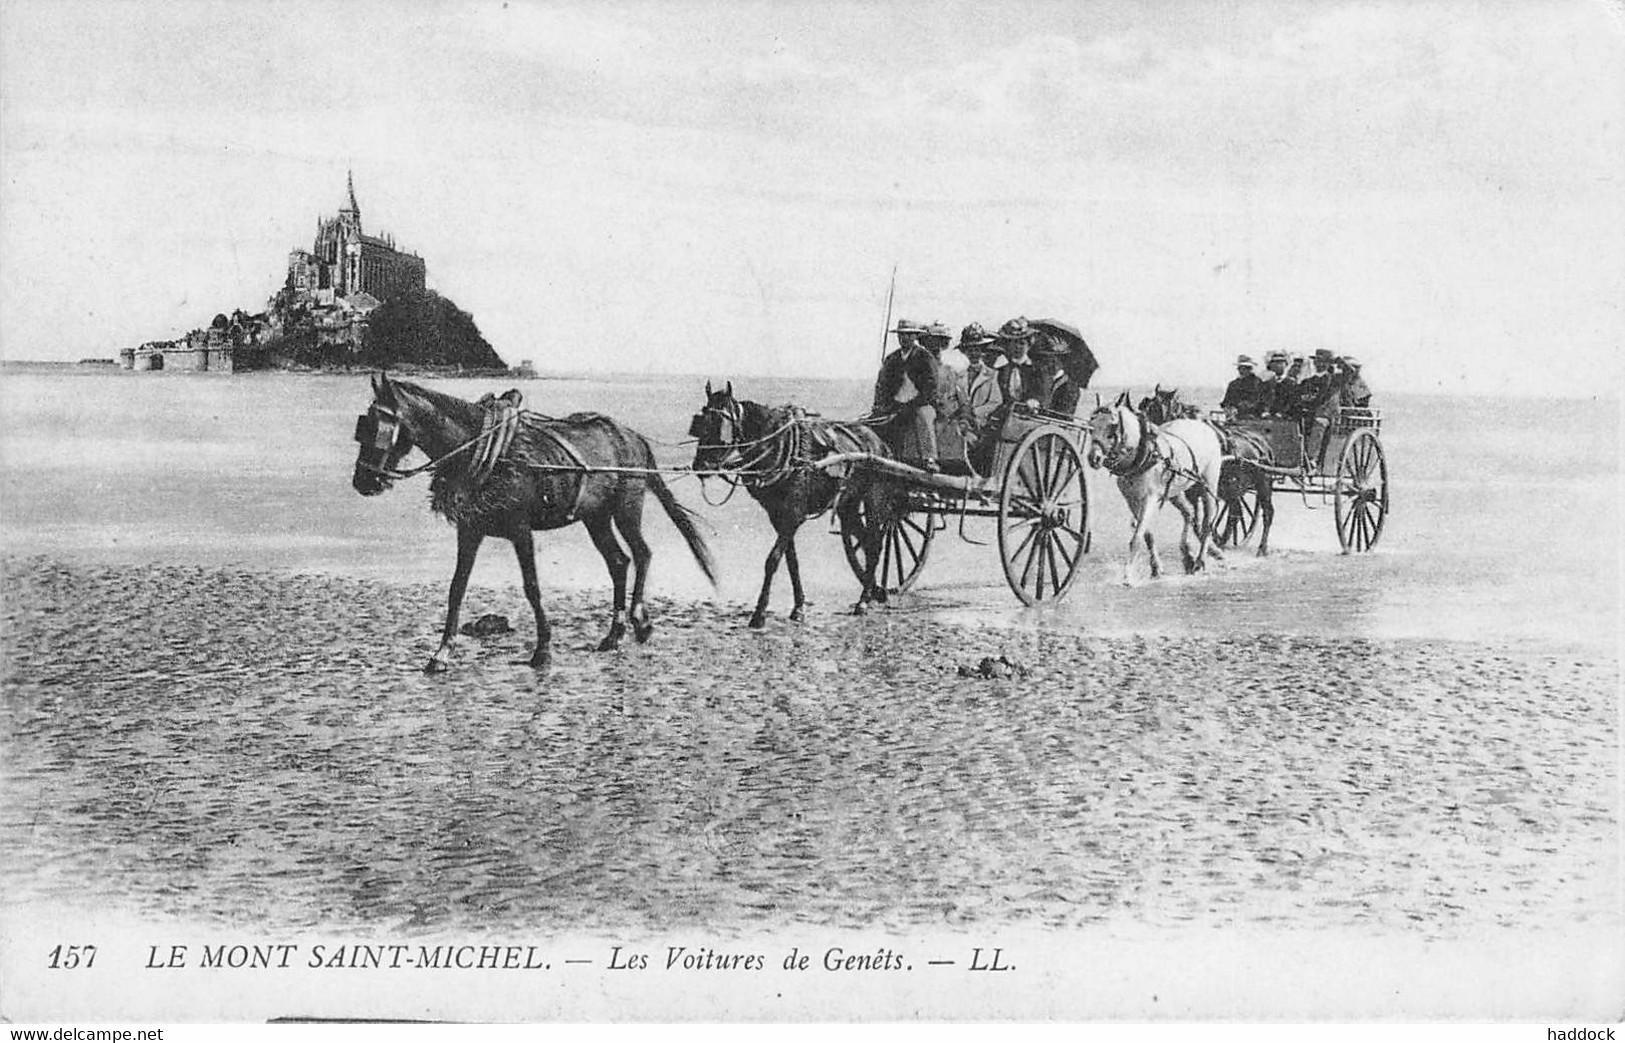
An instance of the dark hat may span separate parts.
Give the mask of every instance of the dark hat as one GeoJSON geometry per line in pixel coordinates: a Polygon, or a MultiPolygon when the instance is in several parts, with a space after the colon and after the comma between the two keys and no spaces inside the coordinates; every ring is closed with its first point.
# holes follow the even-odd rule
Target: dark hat
{"type": "Polygon", "coordinates": [[[1327,360],[1335,358],[1334,353],[1329,349],[1316,349],[1313,356],[1318,360],[1327,360]]]}
{"type": "Polygon", "coordinates": [[[1036,332],[1025,317],[1016,317],[1006,322],[1000,329],[996,337],[1000,340],[1019,340],[1026,339],[1036,332]]]}
{"type": "Polygon", "coordinates": [[[997,340],[994,336],[990,335],[981,324],[973,322],[962,329],[959,347],[961,351],[996,344],[997,340]]]}

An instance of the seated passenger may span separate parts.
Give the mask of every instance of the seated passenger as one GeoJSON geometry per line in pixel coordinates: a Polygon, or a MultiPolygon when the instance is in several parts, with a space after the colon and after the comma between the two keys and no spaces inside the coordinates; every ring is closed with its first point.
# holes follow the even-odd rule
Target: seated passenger
{"type": "Polygon", "coordinates": [[[1003,400],[996,364],[1003,356],[996,338],[988,334],[979,323],[970,323],[962,332],[958,350],[967,357],[969,365],[965,375],[964,397],[959,417],[966,429],[966,441],[973,444],[1003,400]]]}
{"type": "Polygon", "coordinates": [[[1286,351],[1277,349],[1269,352],[1266,357],[1266,372],[1260,377],[1266,385],[1261,400],[1261,415],[1281,415],[1288,410],[1281,406],[1295,402],[1297,380],[1295,375],[1289,375],[1290,356],[1286,351]]]}
{"type": "Polygon", "coordinates": [[[1343,356],[1341,362],[1347,374],[1340,388],[1339,395],[1341,405],[1358,408],[1369,408],[1371,392],[1361,375],[1362,364],[1354,356],[1343,356]]]}
{"type": "Polygon", "coordinates": [[[900,458],[917,462],[931,470],[937,470],[936,411],[939,365],[933,356],[919,341],[926,328],[901,318],[893,332],[898,336],[899,348],[884,359],[876,382],[872,413],[876,430],[900,458]]]}
{"type": "Polygon", "coordinates": [[[1220,406],[1230,418],[1258,417],[1262,412],[1268,391],[1266,385],[1254,373],[1255,363],[1248,355],[1240,355],[1237,360],[1238,376],[1228,384],[1220,406]]]}
{"type": "Polygon", "coordinates": [[[1053,394],[1053,382],[1050,375],[1030,354],[1035,331],[1024,317],[1017,317],[1005,323],[995,337],[1002,344],[1007,363],[999,372],[1000,388],[1006,404],[1024,403],[1034,409],[1048,408],[1053,394]]]}

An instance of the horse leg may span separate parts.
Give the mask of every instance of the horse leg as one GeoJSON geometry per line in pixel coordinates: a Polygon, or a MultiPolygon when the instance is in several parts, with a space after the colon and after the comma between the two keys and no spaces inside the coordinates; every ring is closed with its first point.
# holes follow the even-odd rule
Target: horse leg
{"type": "MultiPolygon", "coordinates": [[[[1198,539],[1198,549],[1196,553],[1197,570],[1204,569],[1208,555],[1221,560],[1223,556],[1212,538],[1212,522],[1217,516],[1218,503],[1216,493],[1221,481],[1221,465],[1215,461],[1207,468],[1200,486],[1200,498],[1205,510],[1205,523],[1199,518],[1193,518],[1198,539]]],[[[1239,523],[1240,513],[1239,494],[1234,506],[1230,516],[1239,523]]]]}
{"type": "Polygon", "coordinates": [[[647,579],[652,559],[652,553],[641,531],[642,501],[641,485],[634,495],[627,497],[615,514],[615,526],[631,553],[634,571],[634,578],[630,604],[628,608],[628,618],[632,625],[634,637],[638,643],[645,643],[651,635],[653,629],[644,600],[647,579]]]}
{"type": "Polygon", "coordinates": [[[448,668],[452,645],[457,633],[460,610],[469,577],[485,534],[470,527],[460,526],[458,530],[458,548],[457,559],[448,596],[448,607],[440,646],[425,665],[424,673],[443,673],[448,668]]]}
{"type": "Polygon", "coordinates": [[[750,629],[760,629],[764,627],[772,583],[780,562],[793,539],[794,529],[787,530],[779,525],[780,519],[775,518],[776,539],[765,561],[763,582],[755,608],[749,622],[750,629]]]}
{"type": "Polygon", "coordinates": [[[628,557],[617,541],[608,517],[599,516],[590,521],[583,519],[594,544],[604,559],[609,570],[613,586],[613,610],[610,630],[599,644],[598,651],[609,651],[617,649],[625,633],[623,614],[626,592],[626,576],[628,557]]]}
{"type": "Polygon", "coordinates": [[[1258,506],[1261,516],[1261,537],[1257,556],[1263,557],[1268,555],[1268,542],[1275,511],[1273,504],[1273,488],[1270,476],[1262,472],[1258,472],[1255,478],[1255,486],[1258,506]]]}
{"type": "Polygon", "coordinates": [[[536,627],[536,645],[528,664],[537,669],[546,668],[551,662],[550,643],[550,628],[541,601],[534,552],[534,537],[528,528],[523,528],[510,537],[516,553],[521,573],[525,595],[533,611],[536,627]]]}
{"type": "Polygon", "coordinates": [[[1124,585],[1132,585],[1135,556],[1139,545],[1143,540],[1149,556],[1151,577],[1156,579],[1160,572],[1159,564],[1154,545],[1148,525],[1152,513],[1144,499],[1136,500],[1137,490],[1121,485],[1131,512],[1131,534],[1129,538],[1128,555],[1124,568],[1124,585]]]}
{"type": "Polygon", "coordinates": [[[863,498],[865,524],[863,528],[862,548],[864,572],[861,583],[860,599],[853,608],[853,615],[865,615],[870,603],[886,604],[890,598],[884,587],[876,583],[875,577],[884,549],[884,537],[896,515],[898,505],[896,496],[889,491],[871,486],[863,498]]]}
{"type": "Polygon", "coordinates": [[[1191,574],[1199,570],[1202,566],[1201,550],[1194,556],[1191,549],[1191,532],[1198,524],[1197,511],[1182,497],[1172,499],[1182,518],[1182,527],[1180,548],[1185,572],[1191,574]]]}
{"type": "Polygon", "coordinates": [[[804,614],[805,600],[802,582],[800,575],[795,542],[793,536],[786,548],[785,557],[793,589],[794,607],[789,617],[791,621],[799,623],[804,621],[804,614]]]}

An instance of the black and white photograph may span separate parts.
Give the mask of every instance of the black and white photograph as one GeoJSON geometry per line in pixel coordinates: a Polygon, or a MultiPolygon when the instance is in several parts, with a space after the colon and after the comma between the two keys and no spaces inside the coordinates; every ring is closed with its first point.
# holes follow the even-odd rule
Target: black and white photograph
{"type": "Polygon", "coordinates": [[[0,4],[0,1019],[13,1025],[697,1022],[1523,1023],[1580,1034],[1625,1018],[1620,480],[1625,333],[1625,4],[1615,0],[985,0],[868,2],[8,0],[0,4]]]}

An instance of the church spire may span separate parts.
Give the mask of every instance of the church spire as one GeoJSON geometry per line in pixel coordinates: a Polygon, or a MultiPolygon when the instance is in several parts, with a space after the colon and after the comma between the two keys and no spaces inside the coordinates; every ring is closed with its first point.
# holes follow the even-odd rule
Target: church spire
{"type": "Polygon", "coordinates": [[[347,173],[347,211],[359,214],[359,208],[356,199],[353,181],[353,170],[348,170],[347,173]]]}

